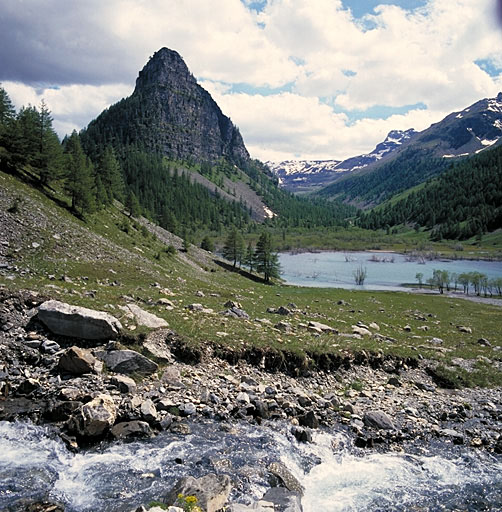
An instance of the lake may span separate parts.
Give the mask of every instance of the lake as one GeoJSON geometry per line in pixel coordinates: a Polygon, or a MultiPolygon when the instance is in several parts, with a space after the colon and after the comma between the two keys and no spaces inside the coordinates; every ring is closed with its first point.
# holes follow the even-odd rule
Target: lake
{"type": "Polygon", "coordinates": [[[283,253],[278,254],[281,267],[281,277],[289,284],[303,286],[371,290],[391,290],[400,291],[407,290],[402,285],[406,283],[417,283],[416,274],[423,273],[423,283],[431,277],[434,269],[443,270],[458,274],[476,271],[485,274],[490,278],[502,277],[502,261],[458,260],[407,261],[407,256],[402,254],[386,252],[324,252],[314,253],[306,252],[297,254],[283,253]],[[361,266],[368,272],[363,286],[355,286],[354,273],[361,266]]]}

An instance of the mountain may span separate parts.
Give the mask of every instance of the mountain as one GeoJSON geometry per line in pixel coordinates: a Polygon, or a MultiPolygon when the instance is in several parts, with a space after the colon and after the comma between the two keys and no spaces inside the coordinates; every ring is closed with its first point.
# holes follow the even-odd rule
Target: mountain
{"type": "Polygon", "coordinates": [[[451,160],[481,153],[488,148],[502,144],[502,92],[495,98],[481,100],[459,112],[453,112],[427,129],[415,135],[386,157],[348,175],[319,191],[321,197],[339,198],[363,206],[371,206],[382,202],[396,194],[423,182],[447,169],[451,160]]]}
{"type": "Polygon", "coordinates": [[[87,129],[87,135],[97,141],[127,144],[136,144],[148,152],[156,152],[178,161],[215,162],[223,156],[233,163],[247,162],[250,158],[239,131],[217,105],[208,92],[199,85],[182,58],[177,52],[163,47],[154,54],[140,72],[132,95],[107,109],[96,120],[92,121],[87,129]]]}
{"type": "Polygon", "coordinates": [[[260,162],[251,159],[238,129],[221,110],[209,93],[199,85],[180,55],[173,50],[162,48],[154,54],[140,72],[132,95],[111,106],[94,119],[81,135],[84,148],[93,161],[98,161],[105,146],[112,145],[121,162],[127,190],[137,198],[144,214],[170,230],[177,225],[177,235],[187,230],[208,229],[219,231],[223,225],[241,228],[252,221],[261,222],[278,218],[287,225],[331,225],[340,223],[352,213],[347,206],[321,200],[305,202],[279,189],[275,178],[269,169],[260,162]]]}
{"type": "Polygon", "coordinates": [[[396,150],[414,136],[417,132],[413,128],[405,131],[395,130],[391,131],[383,142],[379,143],[371,153],[356,156],[342,161],[336,160],[309,160],[301,161],[290,160],[279,162],[266,162],[270,169],[279,179],[280,186],[294,193],[310,192],[328,185],[341,177],[358,169],[364,168],[382,159],[396,150]]]}

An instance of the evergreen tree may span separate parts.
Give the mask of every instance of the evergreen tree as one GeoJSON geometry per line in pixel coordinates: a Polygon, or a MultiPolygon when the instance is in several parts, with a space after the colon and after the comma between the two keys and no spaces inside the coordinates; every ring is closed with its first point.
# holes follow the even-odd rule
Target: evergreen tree
{"type": "Polygon", "coordinates": [[[213,240],[207,235],[206,235],[203,239],[201,243],[201,248],[209,252],[214,252],[214,248],[215,249],[213,240]]]}
{"type": "Polygon", "coordinates": [[[268,232],[263,232],[260,237],[257,244],[254,257],[257,271],[260,273],[264,274],[264,280],[267,284],[271,278],[278,278],[280,274],[280,267],[277,254],[273,250],[271,234],[268,232]]]}
{"type": "Polygon", "coordinates": [[[138,200],[136,196],[133,191],[129,189],[126,196],[125,207],[128,211],[130,217],[138,217],[141,213],[141,208],[138,200]]]}
{"type": "Polygon", "coordinates": [[[239,261],[240,264],[243,254],[244,246],[244,242],[241,234],[234,228],[229,234],[225,242],[223,250],[223,254],[225,258],[233,262],[234,269],[239,261]]]}
{"type": "Polygon", "coordinates": [[[37,132],[38,146],[33,161],[34,167],[38,169],[40,181],[42,185],[47,185],[52,181],[59,179],[62,173],[63,159],[63,151],[59,139],[52,126],[52,119],[50,111],[44,101],[42,100],[38,114],[37,132]]]}
{"type": "Polygon", "coordinates": [[[255,264],[254,255],[254,249],[251,243],[252,242],[249,242],[244,259],[244,264],[248,267],[250,272],[252,272],[254,268],[254,262],[255,264]]]}
{"type": "Polygon", "coordinates": [[[79,136],[76,131],[73,131],[66,144],[66,166],[67,168],[65,180],[65,188],[71,199],[71,209],[80,214],[90,213],[95,209],[95,202],[93,194],[94,183],[91,163],[87,158],[82,148],[79,136]]]}
{"type": "Polygon", "coordinates": [[[15,126],[15,121],[16,113],[13,105],[6,91],[0,86],[0,169],[7,170],[11,167],[12,155],[12,143],[13,133],[15,126]]]}
{"type": "Polygon", "coordinates": [[[116,157],[113,147],[108,145],[105,149],[100,159],[98,169],[98,173],[100,177],[107,196],[105,204],[112,204],[114,197],[120,201],[124,201],[124,185],[122,173],[120,165],[116,157]]]}

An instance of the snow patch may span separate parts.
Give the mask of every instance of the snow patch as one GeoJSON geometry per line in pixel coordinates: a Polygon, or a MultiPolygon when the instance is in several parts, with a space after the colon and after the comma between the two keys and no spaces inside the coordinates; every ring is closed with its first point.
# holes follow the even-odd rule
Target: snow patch
{"type": "Polygon", "coordinates": [[[264,213],[267,218],[273,218],[277,216],[277,214],[275,213],[270,209],[266,206],[264,206],[264,213]]]}
{"type": "Polygon", "coordinates": [[[463,114],[461,113],[460,113],[455,116],[457,119],[461,119],[463,118],[463,114]]]}
{"type": "Polygon", "coordinates": [[[498,138],[493,140],[489,140],[483,139],[485,140],[480,140],[481,144],[484,146],[490,146],[496,143],[499,139],[498,138]]]}

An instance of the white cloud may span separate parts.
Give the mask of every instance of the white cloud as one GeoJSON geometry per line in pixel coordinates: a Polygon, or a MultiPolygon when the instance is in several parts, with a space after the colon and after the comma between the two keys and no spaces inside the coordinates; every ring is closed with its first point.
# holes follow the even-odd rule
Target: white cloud
{"type": "Polygon", "coordinates": [[[0,22],[0,78],[17,106],[30,102],[37,104],[43,96],[52,110],[59,133],[74,127],[81,128],[105,107],[131,92],[138,72],[154,52],[164,46],[177,50],[195,75],[201,79],[223,109],[239,127],[252,154],[263,159],[303,157],[314,158],[342,158],[369,151],[392,129],[414,128],[422,130],[451,111],[460,110],[481,98],[495,96],[502,88],[502,75],[494,78],[474,64],[478,60],[488,60],[500,68],[502,33],[496,25],[495,4],[492,0],[429,0],[423,8],[408,11],[393,5],[381,5],[363,19],[354,19],[341,0],[278,0],[260,1],[259,13],[252,8],[256,3],[250,0],[183,0],[117,0],[76,2],[71,9],[62,9],[59,0],[3,1],[0,22]],[[426,105],[426,110],[419,109],[381,119],[366,118],[350,124],[351,112],[365,110],[377,105],[398,108],[417,104],[426,105]],[[263,95],[253,88],[280,88],[290,83],[289,93],[263,95]],[[232,93],[234,84],[245,84],[250,94],[232,93]],[[330,103],[345,111],[347,115],[333,112],[330,103]],[[58,90],[49,89],[47,84],[61,86],[58,90]]]}
{"type": "Polygon", "coordinates": [[[78,130],[85,126],[106,108],[132,92],[131,86],[126,84],[118,84],[97,86],[87,85],[69,85],[58,88],[37,88],[17,82],[4,82],[3,85],[17,109],[29,104],[39,107],[42,98],[50,110],[54,119],[53,125],[60,138],[74,130],[78,130]]]}

